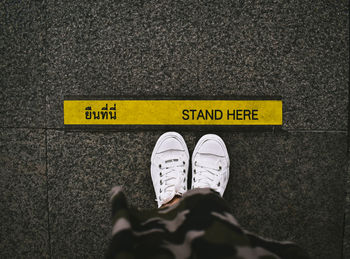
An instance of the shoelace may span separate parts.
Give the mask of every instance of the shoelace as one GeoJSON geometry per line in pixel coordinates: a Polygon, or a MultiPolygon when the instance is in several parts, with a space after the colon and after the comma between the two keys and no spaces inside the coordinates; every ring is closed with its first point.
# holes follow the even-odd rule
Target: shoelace
{"type": "Polygon", "coordinates": [[[185,161],[181,161],[177,158],[171,158],[167,159],[158,165],[160,170],[160,178],[161,176],[160,183],[160,196],[163,196],[163,193],[168,192],[166,193],[171,193],[173,192],[173,188],[175,188],[175,194],[179,194],[177,192],[177,187],[182,185],[181,184],[181,177],[178,177],[182,174],[179,174],[179,170],[183,171],[182,167],[185,165],[185,161]]]}
{"type": "Polygon", "coordinates": [[[194,171],[193,184],[195,188],[204,188],[209,187],[216,190],[220,186],[220,182],[216,183],[212,183],[220,176],[218,172],[222,170],[222,166],[214,167],[211,165],[204,163],[200,163],[197,161],[195,161],[195,167],[194,171]]]}

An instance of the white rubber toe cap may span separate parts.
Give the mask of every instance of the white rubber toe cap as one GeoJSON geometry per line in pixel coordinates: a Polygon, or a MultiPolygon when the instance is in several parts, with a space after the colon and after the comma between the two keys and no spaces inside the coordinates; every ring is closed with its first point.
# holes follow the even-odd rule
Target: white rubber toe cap
{"type": "Polygon", "coordinates": [[[199,153],[216,155],[219,156],[225,156],[225,151],[222,145],[215,139],[216,140],[210,139],[206,139],[199,148],[198,151],[199,153]]]}
{"type": "Polygon", "coordinates": [[[175,138],[174,137],[170,135],[171,136],[167,135],[169,136],[161,142],[160,145],[157,151],[155,152],[159,153],[171,150],[177,150],[184,151],[184,147],[181,145],[180,141],[175,138]]]}

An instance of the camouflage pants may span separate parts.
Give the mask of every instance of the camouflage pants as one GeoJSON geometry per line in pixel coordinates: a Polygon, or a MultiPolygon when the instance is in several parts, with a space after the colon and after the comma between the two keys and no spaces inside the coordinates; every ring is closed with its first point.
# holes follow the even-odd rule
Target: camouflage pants
{"type": "Polygon", "coordinates": [[[265,239],[242,229],[231,213],[227,204],[217,193],[210,189],[197,189],[188,191],[178,203],[169,207],[159,209],[140,211],[129,208],[124,195],[119,188],[114,188],[112,198],[112,212],[113,220],[112,239],[106,257],[111,258],[228,258],[300,258],[309,258],[303,249],[290,242],[279,242],[265,239]]]}

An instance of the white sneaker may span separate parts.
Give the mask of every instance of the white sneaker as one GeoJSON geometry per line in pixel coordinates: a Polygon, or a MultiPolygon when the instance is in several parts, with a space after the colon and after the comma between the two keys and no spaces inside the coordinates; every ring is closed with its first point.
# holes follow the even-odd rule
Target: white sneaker
{"type": "Polygon", "coordinates": [[[189,162],[189,154],[187,146],[182,136],[175,132],[168,132],[160,136],[153,150],[151,158],[151,175],[156,196],[156,200],[158,204],[158,208],[173,199],[174,195],[181,195],[187,191],[187,177],[189,162]]]}
{"type": "Polygon", "coordinates": [[[212,134],[207,134],[202,137],[198,142],[194,150],[192,157],[192,189],[199,188],[210,188],[218,192],[222,197],[228,183],[229,175],[229,167],[230,163],[228,154],[227,149],[223,141],[219,136],[212,134]]]}

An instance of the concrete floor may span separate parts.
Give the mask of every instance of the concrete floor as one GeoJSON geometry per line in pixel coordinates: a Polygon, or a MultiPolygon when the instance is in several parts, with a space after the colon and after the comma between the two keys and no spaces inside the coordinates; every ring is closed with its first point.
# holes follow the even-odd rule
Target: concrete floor
{"type": "MultiPolygon", "coordinates": [[[[307,249],[313,258],[350,258],[350,196],[345,195],[350,189],[348,146],[349,64],[349,7],[347,1],[192,1],[74,1],[25,1],[17,2],[4,0],[0,4],[0,111],[0,183],[1,258],[101,258],[108,243],[111,224],[108,192],[115,185],[122,185],[131,203],[138,208],[151,208],[155,205],[149,169],[149,161],[153,146],[163,131],[115,131],[103,132],[83,131],[65,132],[63,122],[63,100],[66,95],[135,96],[281,96],[284,103],[282,131],[227,131],[217,133],[226,141],[231,159],[231,178],[225,195],[242,226],[267,237],[294,241],[307,249]]],[[[202,134],[207,132],[174,130],[183,134],[191,152],[202,134]]]]}

